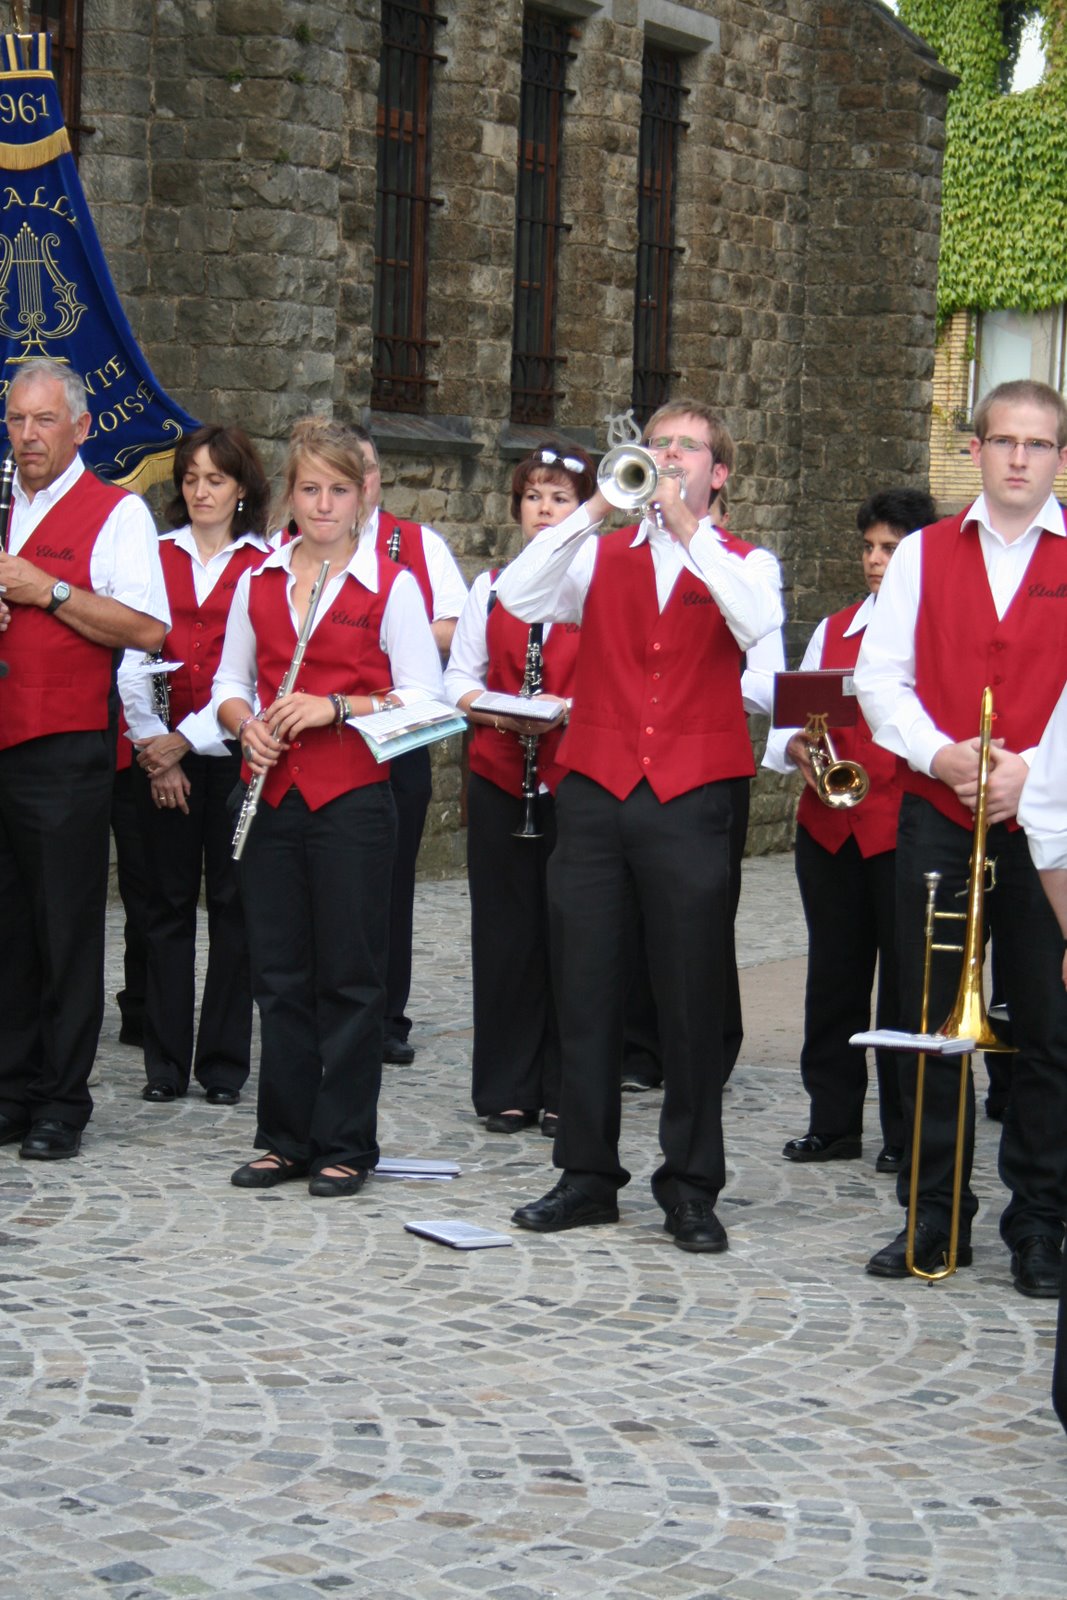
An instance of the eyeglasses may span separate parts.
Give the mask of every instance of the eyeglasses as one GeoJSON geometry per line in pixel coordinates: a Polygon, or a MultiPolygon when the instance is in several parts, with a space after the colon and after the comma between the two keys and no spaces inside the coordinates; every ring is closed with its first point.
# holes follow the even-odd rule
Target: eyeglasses
{"type": "Polygon", "coordinates": [[[558,464],[572,473],[581,474],[587,472],[586,464],[577,458],[558,454],[555,450],[548,448],[543,448],[533,453],[533,458],[547,465],[558,464]]]}
{"type": "Polygon", "coordinates": [[[1046,458],[1060,447],[1055,443],[1044,439],[1023,440],[1001,435],[985,437],[980,443],[989,446],[997,455],[1009,456],[1021,449],[1027,459],[1032,455],[1039,459],[1046,458]]]}
{"type": "Polygon", "coordinates": [[[646,447],[651,450],[666,450],[676,442],[681,450],[687,453],[694,453],[705,448],[711,451],[711,446],[706,441],[696,440],[689,436],[679,436],[676,441],[673,436],[658,436],[648,441],[646,447]]]}

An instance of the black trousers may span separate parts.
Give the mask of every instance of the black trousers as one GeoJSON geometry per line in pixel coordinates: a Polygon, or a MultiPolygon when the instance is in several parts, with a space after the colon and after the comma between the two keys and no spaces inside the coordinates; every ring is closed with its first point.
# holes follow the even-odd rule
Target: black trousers
{"type": "Polygon", "coordinates": [[[730,832],[736,791],[745,780],[708,784],[662,804],[644,781],[623,802],[579,774],[567,774],[557,793],[558,842],[548,867],[553,974],[559,1014],[563,1068],[560,1123],[553,1159],[577,1187],[596,1197],[609,1197],[630,1178],[618,1155],[621,1097],[619,1075],[625,999],[627,918],[640,911],[663,1051],[664,1097],[659,1127],[663,1161],[652,1178],[653,1193],[665,1210],[688,1197],[715,1200],[726,1179],[721,1119],[723,998],[729,945],[730,901],[730,832]]]}
{"type": "Polygon", "coordinates": [[[472,1101],[479,1117],[510,1109],[557,1111],[559,1102],[560,1072],[559,1035],[550,971],[546,865],[556,842],[555,803],[548,793],[537,796],[537,819],[542,838],[514,838],[522,819],[525,803],[473,772],[469,777],[467,868],[470,894],[473,1001],[472,1101]]]}
{"type": "Polygon", "coordinates": [[[147,956],[146,937],[149,882],[141,826],[135,799],[135,766],[114,773],[111,813],[111,828],[114,842],[118,887],[124,910],[123,949],[124,987],[115,996],[123,1024],[142,1031],[147,979],[147,956]]]}
{"type": "MultiPolygon", "coordinates": [[[[1000,1175],[1011,1196],[1000,1222],[1001,1235],[1010,1247],[1035,1234],[1061,1243],[1067,1206],[1067,999],[1061,980],[1063,940],[1031,859],[1025,834],[999,823],[988,830],[988,857],[996,859],[996,888],[985,896],[985,920],[995,942],[999,976],[1016,1046],[1000,1148],[1000,1175]]],[[[925,872],[940,870],[939,907],[965,905],[958,897],[968,881],[972,836],[918,796],[904,797],[897,846],[897,920],[903,1026],[917,1029],[921,1010],[925,872]]],[[[918,1207],[920,1219],[944,1229],[949,1222],[960,1062],[928,1058],[918,1207]]],[[[931,980],[930,1024],[935,1030],[950,1012],[959,982],[959,957],[934,953],[931,980]]],[[[978,1205],[970,1185],[974,1130],[974,1083],[968,1083],[960,1236],[966,1239],[978,1205]]],[[[904,1117],[910,1125],[914,1103],[915,1059],[904,1056],[901,1077],[904,1117]]],[[[908,1205],[911,1146],[897,1184],[900,1203],[908,1205]]],[[[940,922],[938,935],[963,926],[940,922]]]]}
{"type": "Polygon", "coordinates": [[[1052,1395],[1054,1411],[1067,1432],[1067,1254],[1065,1254],[1062,1273],[1052,1385],[1052,1395]]]}
{"type": "Polygon", "coordinates": [[[0,752],[0,962],[5,998],[0,1010],[0,1113],[16,1119],[58,1120],[81,1129],[90,1119],[93,1104],[87,1085],[95,1057],[103,1015],[105,919],[108,881],[109,825],[113,780],[113,749],[106,731],[54,734],[31,740],[0,752]]]}
{"type": "MultiPolygon", "coordinates": [[[[895,851],[864,858],[852,836],[836,854],[826,850],[801,826],[796,835],[795,867],[809,938],[801,1076],[811,1102],[809,1130],[829,1139],[861,1134],[867,1083],[866,1050],[848,1045],[849,1036],[870,1026],[872,985],[878,968],[877,1027],[899,1027],[899,1006],[895,936],[895,851]]],[[[882,1050],[875,1053],[883,1144],[901,1148],[906,1142],[899,1083],[900,1056],[882,1050]]]]}
{"type": "Polygon", "coordinates": [[[410,752],[390,762],[390,780],[397,817],[397,844],[391,891],[386,1008],[386,1035],[406,1042],[412,1025],[405,1013],[410,993],[412,966],[413,920],[417,860],[432,790],[430,748],[424,747],[410,752]]]}
{"type": "Polygon", "coordinates": [[[240,1089],[249,1075],[252,1020],[252,998],[246,935],[236,865],[232,859],[233,816],[230,801],[240,776],[240,756],[236,749],[228,756],[210,757],[188,753],[180,763],[190,783],[187,816],[178,807],[161,809],[153,803],[149,779],[139,766],[131,769],[150,880],[147,910],[147,974],[144,1045],[147,1081],[168,1084],[184,1094],[192,1072],[203,1086],[240,1089]],[[209,939],[207,964],[198,1028],[195,1024],[197,915],[202,882],[207,906],[209,939]]]}
{"type": "Polygon", "coordinates": [[[294,786],[276,807],[260,804],[240,864],[255,999],[262,1020],[256,1146],[310,1164],[313,1172],[340,1163],[371,1169],[377,1162],[376,1115],[381,1076],[390,885],[396,834],[395,810],[388,782],[356,788],[312,812],[294,786]]]}

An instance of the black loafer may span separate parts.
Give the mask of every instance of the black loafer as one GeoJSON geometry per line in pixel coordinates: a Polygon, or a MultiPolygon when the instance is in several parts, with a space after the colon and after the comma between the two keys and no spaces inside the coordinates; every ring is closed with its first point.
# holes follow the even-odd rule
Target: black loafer
{"type": "Polygon", "coordinates": [[[536,1112],[515,1111],[490,1115],[486,1118],[485,1125],[487,1131],[499,1133],[512,1134],[519,1132],[535,1124],[538,1120],[536,1112]]]}
{"type": "Polygon", "coordinates": [[[146,1083],[141,1092],[141,1098],[146,1102],[159,1104],[174,1102],[178,1097],[178,1091],[172,1084],[165,1082],[146,1083]]]}
{"type": "Polygon", "coordinates": [[[231,1175],[231,1184],[243,1188],[268,1188],[303,1177],[308,1173],[308,1162],[288,1162],[275,1152],[267,1152],[238,1169],[231,1175]],[[273,1164],[268,1166],[257,1166],[254,1162],[270,1160],[273,1164]]]}
{"type": "Polygon", "coordinates": [[[205,1100],[209,1105],[224,1106],[233,1106],[239,1102],[240,1095],[237,1090],[226,1087],[210,1087],[205,1092],[205,1100]]]}
{"type": "Polygon", "coordinates": [[[81,1139],[81,1130],[61,1121],[45,1119],[32,1123],[24,1137],[20,1149],[20,1156],[24,1159],[55,1160],[72,1158],[79,1154],[81,1139]]]}
{"type": "Polygon", "coordinates": [[[543,1233],[568,1230],[573,1228],[619,1222],[618,1204],[594,1200],[562,1179],[555,1187],[540,1199],[518,1208],[513,1214],[511,1221],[522,1228],[543,1233]]]}
{"type": "Polygon", "coordinates": [[[876,1159],[875,1166],[876,1171],[880,1173],[895,1173],[900,1171],[903,1165],[905,1153],[903,1147],[885,1146],[880,1152],[876,1159]]]}
{"type": "Polygon", "coordinates": [[[827,1139],[815,1133],[809,1133],[803,1137],[788,1141],[782,1151],[783,1157],[795,1162],[809,1162],[854,1159],[862,1157],[862,1139],[860,1135],[843,1136],[835,1139],[827,1139]]]}
{"type": "Polygon", "coordinates": [[[21,1141],[24,1137],[29,1127],[28,1118],[14,1118],[0,1114],[0,1146],[21,1141]]]}
{"type": "Polygon", "coordinates": [[[387,1036],[384,1041],[382,1059],[385,1064],[409,1065],[413,1063],[415,1056],[415,1049],[410,1043],[395,1036],[391,1037],[387,1036]]]}
{"type": "Polygon", "coordinates": [[[728,1249],[727,1233],[715,1213],[713,1202],[687,1198],[667,1211],[663,1228],[671,1234],[677,1247],[690,1252],[721,1253],[728,1249]]]}
{"type": "Polygon", "coordinates": [[[636,1093],[651,1092],[662,1088],[662,1078],[656,1079],[635,1071],[624,1070],[621,1076],[620,1088],[624,1093],[636,1093]]]}
{"type": "MultiPolygon", "coordinates": [[[[919,1221],[915,1229],[914,1263],[922,1272],[931,1273],[942,1270],[945,1266],[950,1244],[948,1233],[919,1221]]],[[[874,1254],[867,1263],[866,1270],[870,1275],[888,1278],[900,1279],[910,1276],[906,1263],[907,1233],[906,1227],[892,1242],[874,1254]]],[[[960,1240],[957,1247],[957,1266],[969,1266],[972,1261],[971,1243],[960,1240]]]]}
{"type": "Polygon", "coordinates": [[[1011,1257],[1011,1271],[1014,1287],[1023,1295],[1036,1298],[1057,1298],[1060,1292],[1062,1269],[1062,1253],[1055,1241],[1045,1234],[1027,1237],[1017,1245],[1011,1257]]]}
{"type": "Polygon", "coordinates": [[[557,1113],[545,1112],[541,1119],[540,1126],[540,1130],[543,1136],[547,1138],[554,1139],[558,1131],[559,1118],[557,1113]]]}
{"type": "Polygon", "coordinates": [[[357,1194],[363,1187],[368,1175],[366,1169],[349,1173],[341,1173],[334,1175],[323,1173],[316,1174],[309,1180],[308,1191],[311,1196],[334,1197],[357,1194]]]}

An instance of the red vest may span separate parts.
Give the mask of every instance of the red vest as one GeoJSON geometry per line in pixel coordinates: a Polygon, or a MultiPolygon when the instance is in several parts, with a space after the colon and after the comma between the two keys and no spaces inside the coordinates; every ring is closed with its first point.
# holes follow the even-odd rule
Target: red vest
{"type": "Polygon", "coordinates": [[[169,677],[171,725],[176,728],[186,716],[203,708],[210,699],[212,682],[219,665],[228,616],[236,585],[243,570],[263,563],[269,554],[249,542],[233,552],[202,606],[197,603],[191,556],[175,542],[175,535],[164,535],[160,541],[160,553],[173,623],[163,647],[164,657],[183,663],[169,677]]]}
{"type": "MultiPolygon", "coordinates": [[[[753,775],[754,764],[740,687],[742,654],[707,586],[683,567],[662,615],[658,608],[653,558],[647,542],[632,547],[633,526],[602,537],[584,608],[572,714],[558,759],[564,769],[584,774],[622,800],[645,778],[662,803],[711,781],[753,775]]],[[[745,557],[754,547],[723,533],[726,548],[745,557]]]]}
{"type": "MultiPolygon", "coordinates": [[[[983,687],[992,687],[994,712],[993,737],[1004,739],[1007,750],[1019,752],[1037,745],[1067,678],[1067,537],[1041,532],[1024,577],[1003,619],[998,619],[988,581],[976,525],[965,526],[963,513],[922,530],[920,605],[915,630],[916,694],[939,729],[955,742],[978,735],[983,687]]],[[[947,817],[970,830],[974,817],[947,785],[900,762],[903,789],[924,796],[947,817]]]]}
{"type": "MultiPolygon", "coordinates": [[[[11,623],[3,636],[2,653],[9,666],[9,676],[3,684],[0,718],[0,750],[54,733],[106,729],[115,653],[110,648],[93,643],[41,608],[18,604],[11,608],[11,623]]],[[[95,540],[112,510],[128,493],[85,471],[44,517],[19,554],[39,568],[77,588],[91,589],[90,562],[95,540]]]]}
{"type": "MultiPolygon", "coordinates": [[[[318,696],[334,692],[363,695],[382,691],[392,683],[389,659],[380,648],[382,615],[398,569],[387,560],[379,560],[379,591],[373,594],[349,574],[328,611],[321,615],[309,640],[295,688],[318,696]]],[[[311,810],[316,810],[346,791],[388,779],[389,765],[375,762],[361,735],[347,725],[308,729],[283,754],[267,777],[261,798],[275,808],[292,785],[297,787],[311,810]]],[[[272,706],[297,644],[287,598],[288,574],[283,567],[267,567],[253,574],[249,589],[249,616],[256,636],[257,690],[263,708],[272,706]]]]}
{"type": "Polygon", "coordinates": [[[376,550],[379,556],[393,559],[400,566],[410,571],[419,585],[428,619],[433,622],[434,604],[433,590],[427,566],[421,525],[415,522],[396,518],[379,505],[376,550]],[[390,556],[390,547],[397,550],[395,557],[390,556]]]}
{"type": "MultiPolygon", "coordinates": [[[[836,854],[850,836],[854,837],[862,856],[867,859],[895,848],[901,793],[895,756],[873,743],[867,723],[858,709],[856,725],[829,730],[838,758],[858,762],[868,773],[871,785],[866,797],[853,809],[834,809],[823,804],[806,784],[798,806],[797,821],[814,840],[831,854],[836,854]]],[[[864,603],[860,601],[828,617],[820,668],[851,668],[856,665],[863,631],[846,637],[845,632],[864,603]]]]}
{"type": "MultiPolygon", "coordinates": [[[[525,675],[529,628],[498,602],[491,607],[485,628],[489,660],[485,684],[488,690],[518,695],[525,675]]],[[[521,796],[525,757],[523,746],[515,734],[501,733],[486,725],[473,724],[469,752],[469,769],[517,797],[521,796]]],[[[554,623],[544,643],[542,685],[544,692],[566,698],[572,695],[580,632],[576,624],[554,623]]],[[[555,730],[539,738],[537,769],[539,778],[553,794],[564,771],[557,758],[563,730],[555,730]]]]}

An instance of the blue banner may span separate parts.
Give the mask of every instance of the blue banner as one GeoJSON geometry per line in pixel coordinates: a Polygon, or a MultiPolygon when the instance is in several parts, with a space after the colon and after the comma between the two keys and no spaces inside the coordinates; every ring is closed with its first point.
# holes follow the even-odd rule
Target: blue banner
{"type": "MultiPolygon", "coordinates": [[[[93,422],[81,454],[103,478],[140,490],[169,476],[176,442],[200,425],[164,393],[142,354],[120,304],[76,169],[50,64],[50,42],[47,34],[7,34],[0,37],[0,407],[22,362],[44,355],[67,363],[85,380],[93,422]]],[[[0,441],[7,438],[0,419],[0,441]]]]}

